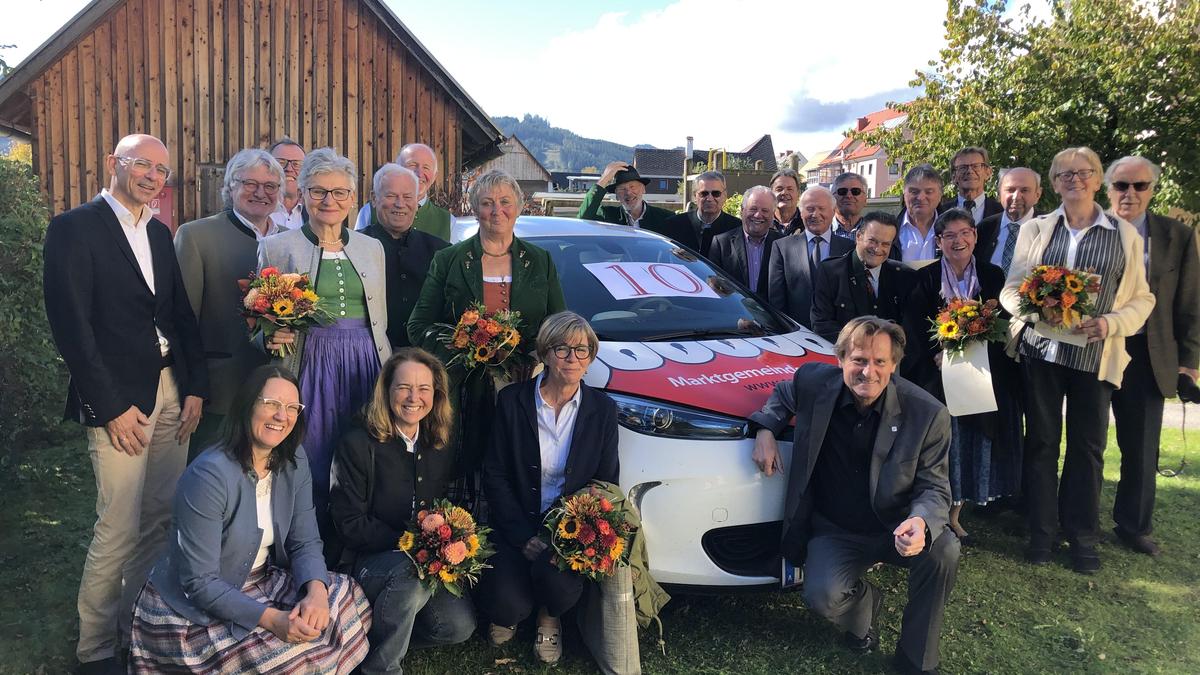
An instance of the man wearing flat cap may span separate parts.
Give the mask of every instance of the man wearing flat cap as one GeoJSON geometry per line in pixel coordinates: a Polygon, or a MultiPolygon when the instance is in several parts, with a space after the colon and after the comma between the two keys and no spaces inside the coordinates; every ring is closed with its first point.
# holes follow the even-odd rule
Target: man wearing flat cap
{"type": "Polygon", "coordinates": [[[668,210],[648,204],[644,201],[645,187],[650,180],[640,176],[636,168],[624,162],[616,161],[607,165],[596,185],[586,194],[578,214],[578,218],[633,226],[660,232],[664,222],[674,214],[668,210]],[[602,205],[605,195],[610,193],[616,194],[618,206],[602,205]]]}

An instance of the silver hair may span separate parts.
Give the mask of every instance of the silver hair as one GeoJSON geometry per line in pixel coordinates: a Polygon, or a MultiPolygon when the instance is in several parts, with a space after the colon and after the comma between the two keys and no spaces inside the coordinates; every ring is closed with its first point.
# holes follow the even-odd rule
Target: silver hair
{"type": "Polygon", "coordinates": [[[696,176],[695,181],[719,181],[724,185],[727,183],[725,175],[721,172],[717,170],[707,170],[696,176]]]}
{"type": "Polygon", "coordinates": [[[1111,163],[1105,172],[1104,177],[1106,186],[1111,187],[1112,183],[1112,177],[1116,170],[1122,166],[1129,163],[1138,164],[1148,169],[1151,175],[1152,183],[1157,184],[1161,175],[1161,168],[1153,162],[1141,156],[1125,156],[1111,163]]]}
{"type": "Polygon", "coordinates": [[[1009,167],[999,171],[998,178],[998,185],[1003,182],[1006,176],[1013,171],[1018,170],[1022,170],[1029,171],[1033,176],[1037,185],[1040,186],[1042,181],[1042,176],[1030,167],[1009,167]]]}
{"type": "Polygon", "coordinates": [[[352,193],[357,193],[357,170],[353,162],[347,158],[339,155],[330,147],[316,149],[308,153],[305,158],[298,179],[298,184],[303,189],[310,187],[310,182],[315,176],[332,173],[341,173],[348,178],[352,193]]]}
{"type": "Polygon", "coordinates": [[[829,189],[832,191],[838,189],[842,184],[851,180],[855,180],[859,181],[864,189],[868,187],[866,179],[858,173],[852,172],[843,172],[835,177],[829,189]]]}
{"type": "Polygon", "coordinates": [[[378,169],[374,175],[372,187],[374,199],[379,199],[383,191],[383,182],[392,176],[397,175],[407,176],[413,181],[414,191],[419,191],[419,179],[413,171],[396,163],[387,163],[378,169]]]}
{"type": "Polygon", "coordinates": [[[927,163],[918,165],[912,168],[905,174],[903,184],[907,185],[914,182],[930,180],[938,182],[939,186],[944,185],[944,181],[942,177],[932,165],[927,163]]]}
{"type": "Polygon", "coordinates": [[[472,211],[477,213],[479,209],[479,202],[484,194],[488,194],[494,189],[501,186],[507,186],[513,191],[519,204],[524,202],[524,194],[518,182],[508,173],[498,170],[493,170],[480,177],[470,189],[469,200],[472,211]]]}
{"type": "Polygon", "coordinates": [[[769,187],[762,185],[754,185],[747,189],[742,195],[742,203],[743,207],[753,195],[761,192],[767,195],[774,202],[774,194],[769,187]]]}
{"type": "Polygon", "coordinates": [[[401,164],[403,155],[408,151],[420,148],[428,150],[433,157],[435,170],[439,169],[440,165],[437,153],[431,146],[423,143],[409,143],[401,148],[396,157],[396,163],[401,164]]]}
{"type": "Polygon", "coordinates": [[[803,192],[800,198],[801,202],[812,194],[820,195],[824,194],[827,198],[831,206],[836,208],[836,200],[831,190],[822,186],[818,185],[809,188],[803,192]]]}
{"type": "Polygon", "coordinates": [[[236,190],[236,183],[245,171],[256,166],[262,166],[269,169],[281,187],[276,193],[275,198],[278,203],[282,198],[282,188],[285,182],[285,174],[280,164],[268,151],[258,148],[246,148],[236,153],[227,163],[224,172],[224,178],[221,190],[221,197],[226,207],[232,206],[232,198],[236,190]]]}

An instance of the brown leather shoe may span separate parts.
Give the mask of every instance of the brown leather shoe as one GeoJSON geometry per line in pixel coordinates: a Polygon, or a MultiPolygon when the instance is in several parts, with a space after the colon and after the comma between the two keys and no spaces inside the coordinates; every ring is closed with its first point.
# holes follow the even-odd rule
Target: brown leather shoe
{"type": "Polygon", "coordinates": [[[501,626],[494,624],[490,624],[488,631],[489,641],[492,646],[498,647],[503,645],[511,640],[515,636],[516,630],[515,626],[511,627],[501,626]]]}
{"type": "Polygon", "coordinates": [[[1135,535],[1129,534],[1118,528],[1113,528],[1118,539],[1123,545],[1132,550],[1141,553],[1154,557],[1159,557],[1161,554],[1161,549],[1148,535],[1135,535]]]}
{"type": "Polygon", "coordinates": [[[548,664],[556,664],[560,659],[562,654],[561,635],[561,621],[557,618],[551,618],[546,623],[538,622],[534,645],[534,653],[540,662],[548,664]]]}

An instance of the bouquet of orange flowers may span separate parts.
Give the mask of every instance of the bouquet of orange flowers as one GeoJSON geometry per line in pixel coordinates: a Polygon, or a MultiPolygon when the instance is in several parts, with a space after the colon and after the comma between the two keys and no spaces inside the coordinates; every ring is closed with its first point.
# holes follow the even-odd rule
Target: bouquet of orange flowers
{"type": "Polygon", "coordinates": [[[593,580],[612,575],[618,564],[628,561],[632,528],[627,524],[624,512],[614,508],[613,504],[593,486],[572,495],[562,497],[561,504],[547,512],[545,523],[550,532],[550,545],[555,553],[552,559],[561,570],[571,570],[593,580]]]}
{"type": "Polygon", "coordinates": [[[949,301],[932,322],[932,332],[943,349],[950,352],[959,353],[963,352],[969,343],[975,341],[993,341],[1004,342],[1009,321],[1000,317],[998,302],[994,299],[983,302],[972,299],[953,298],[949,301]]]}
{"type": "Polygon", "coordinates": [[[407,554],[414,564],[418,577],[430,591],[436,593],[440,587],[456,596],[462,596],[464,586],[474,585],[483,569],[491,567],[483,562],[494,553],[488,541],[489,528],[477,525],[473,517],[468,511],[445,500],[435,500],[432,509],[419,511],[411,529],[403,533],[397,543],[397,548],[407,554]]]}
{"type": "Polygon", "coordinates": [[[1019,307],[1022,314],[1038,314],[1043,321],[1055,327],[1070,328],[1095,311],[1092,296],[1099,292],[1099,277],[1091,273],[1053,265],[1037,265],[1023,281],[1019,289],[1020,301],[1019,307]]]}
{"type": "MultiPolygon", "coordinates": [[[[332,316],[319,306],[320,299],[313,289],[307,274],[291,273],[280,273],[277,268],[268,266],[244,279],[237,281],[243,294],[242,311],[250,327],[250,340],[256,339],[260,334],[267,338],[283,327],[300,330],[313,325],[321,325],[331,322],[332,316]]],[[[291,354],[295,347],[289,344],[282,347],[285,354],[291,354]]]]}
{"type": "Polygon", "coordinates": [[[482,302],[474,302],[462,315],[456,325],[438,324],[443,330],[439,340],[453,355],[447,365],[461,364],[468,372],[478,367],[498,368],[506,373],[521,339],[518,329],[521,321],[520,311],[502,310],[488,314],[482,302]]]}

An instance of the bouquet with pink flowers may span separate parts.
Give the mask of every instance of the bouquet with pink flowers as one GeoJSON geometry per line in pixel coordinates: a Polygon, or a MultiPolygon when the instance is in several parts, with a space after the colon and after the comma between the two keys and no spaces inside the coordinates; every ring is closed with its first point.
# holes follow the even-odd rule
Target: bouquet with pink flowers
{"type": "Polygon", "coordinates": [[[445,500],[435,500],[433,509],[419,511],[411,529],[403,533],[396,546],[413,560],[419,579],[434,593],[442,587],[456,596],[462,596],[464,586],[475,585],[481,571],[491,566],[483,562],[494,553],[487,538],[491,528],[477,525],[473,517],[468,511],[445,500]]]}
{"type": "MultiPolygon", "coordinates": [[[[264,267],[260,272],[251,274],[249,278],[239,280],[239,288],[243,294],[242,313],[246,318],[251,331],[250,335],[251,341],[261,335],[268,339],[276,330],[283,327],[301,330],[310,326],[330,323],[334,319],[328,312],[319,306],[320,299],[313,289],[307,274],[291,273],[281,273],[276,267],[264,267]]],[[[295,347],[289,344],[282,348],[285,354],[290,354],[295,347]]]]}

